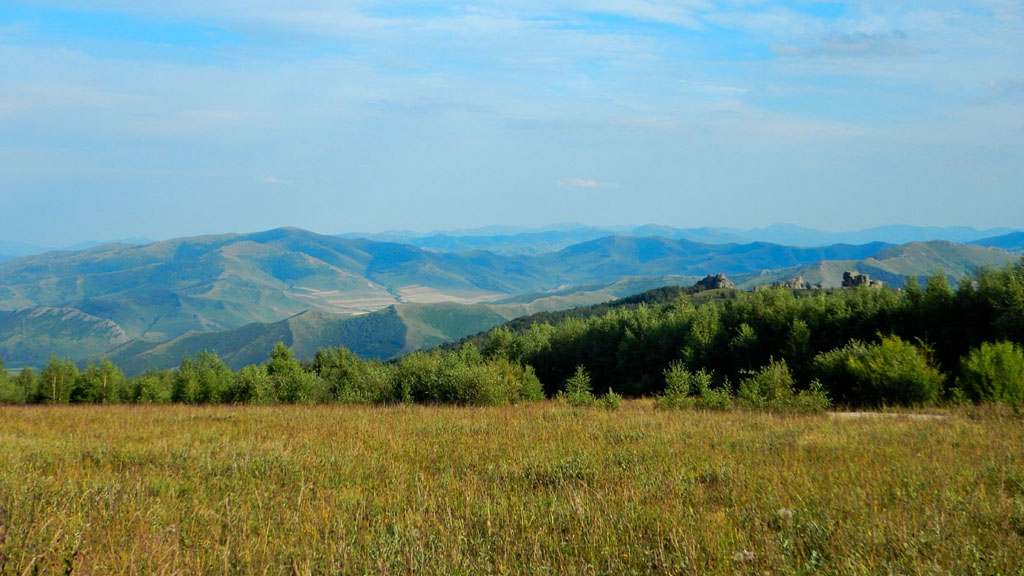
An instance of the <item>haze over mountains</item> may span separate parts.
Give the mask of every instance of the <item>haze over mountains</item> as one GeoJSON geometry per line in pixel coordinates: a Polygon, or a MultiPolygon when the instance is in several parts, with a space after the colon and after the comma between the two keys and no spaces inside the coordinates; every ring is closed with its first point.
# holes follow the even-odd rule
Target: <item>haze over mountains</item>
{"type": "MultiPolygon", "coordinates": [[[[408,244],[431,250],[444,252],[482,249],[504,254],[537,254],[560,249],[573,244],[612,235],[637,236],[658,236],[671,239],[683,239],[705,244],[766,242],[796,246],[821,246],[840,243],[864,244],[878,241],[897,244],[919,241],[945,240],[955,242],[968,243],[1016,232],[1010,228],[979,229],[961,226],[935,227],[891,225],[844,232],[830,232],[789,224],[778,224],[761,228],[746,229],[723,227],[679,228],[658,225],[597,227],[571,223],[536,228],[495,226],[432,232],[394,231],[371,233],[346,233],[337,235],[344,238],[361,238],[378,241],[408,244]]],[[[84,250],[105,244],[147,244],[153,241],[145,238],[126,238],[106,241],[89,240],[67,246],[47,247],[21,242],[0,240],[0,262],[55,250],[72,251],[84,250]]]]}
{"type": "Polygon", "coordinates": [[[726,273],[744,287],[782,281],[798,275],[827,287],[837,285],[844,269],[856,269],[896,285],[907,275],[926,275],[940,269],[958,278],[978,265],[999,265],[1017,257],[1009,251],[1022,249],[1019,231],[988,238],[993,229],[890,227],[841,236],[784,226],[748,231],[703,228],[687,230],[651,226],[627,230],[630,235],[599,235],[607,229],[574,227],[527,232],[485,230],[459,235],[430,235],[407,238],[408,244],[371,238],[327,236],[289,227],[252,234],[223,234],[140,244],[109,244],[78,251],[56,251],[0,262],[0,355],[9,366],[38,365],[53,353],[80,361],[110,353],[130,370],[175,365],[182,355],[208,348],[225,350],[226,360],[235,367],[261,360],[276,340],[294,346],[299,356],[323,346],[346,345],[364,355],[385,358],[475,333],[518,315],[600,302],[667,284],[689,284],[706,273],[726,273]],[[926,238],[941,235],[974,240],[972,245],[941,241],[900,244],[877,241],[858,244],[834,243],[808,247],[747,240],[739,234],[796,238],[804,245],[823,238],[926,238]]]}
{"type": "Polygon", "coordinates": [[[1010,228],[977,229],[969,227],[928,227],[901,225],[884,226],[845,232],[829,232],[788,224],[779,224],[761,228],[750,229],[705,227],[697,228],[676,228],[667,226],[649,225],[634,227],[597,227],[574,224],[564,224],[536,229],[509,227],[490,227],[446,232],[422,233],[407,231],[362,234],[354,233],[339,235],[350,238],[365,238],[383,241],[404,243],[435,251],[458,251],[480,249],[506,254],[535,254],[562,249],[574,244],[613,235],[642,237],[653,236],[710,244],[765,242],[791,246],[815,247],[836,244],[865,244],[875,242],[895,244],[941,240],[963,243],[977,241],[1013,232],[1010,228]]]}

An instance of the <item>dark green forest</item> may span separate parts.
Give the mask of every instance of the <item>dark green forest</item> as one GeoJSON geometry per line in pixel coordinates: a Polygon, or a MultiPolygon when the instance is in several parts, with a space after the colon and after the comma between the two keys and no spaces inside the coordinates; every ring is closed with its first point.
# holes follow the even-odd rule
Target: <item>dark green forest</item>
{"type": "Polygon", "coordinates": [[[603,398],[610,407],[620,397],[657,397],[660,406],[822,408],[830,404],[850,407],[915,406],[949,402],[1002,402],[1016,407],[1024,403],[1024,259],[1001,268],[983,268],[951,285],[948,277],[937,273],[921,284],[911,279],[901,290],[863,287],[837,290],[793,290],[779,287],[745,291],[658,290],[609,305],[517,320],[454,346],[413,353],[392,362],[363,360],[344,348],[320,349],[310,361],[300,362],[284,344],[277,345],[266,363],[233,371],[212,351],[184,357],[176,370],[153,371],[128,379],[109,359],[91,363],[81,370],[71,361],[53,357],[39,373],[27,368],[14,375],[0,370],[0,403],[399,403],[505,404],[557,396],[581,405],[598,401],[593,392],[609,392],[603,398]]]}

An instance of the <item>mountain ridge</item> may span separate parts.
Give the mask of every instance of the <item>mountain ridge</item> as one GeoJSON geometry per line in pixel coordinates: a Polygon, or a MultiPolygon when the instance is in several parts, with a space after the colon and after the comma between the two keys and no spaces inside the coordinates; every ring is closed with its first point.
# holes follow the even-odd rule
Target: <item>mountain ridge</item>
{"type": "MultiPolygon", "coordinates": [[[[218,234],[168,240],[143,245],[109,244],[75,252],[57,251],[0,263],[0,310],[12,311],[61,307],[75,310],[98,321],[110,320],[130,340],[164,343],[191,332],[210,334],[234,330],[255,324],[273,324],[312,310],[344,316],[361,316],[399,304],[505,304],[490,311],[505,315],[598,302],[665,283],[687,282],[710,273],[726,273],[745,286],[784,280],[784,275],[818,275],[826,285],[841,278],[838,266],[861,267],[896,285],[905,274],[921,275],[938,266],[956,275],[978,265],[1004,262],[1015,257],[1002,249],[947,243],[908,244],[902,257],[897,246],[881,242],[859,245],[840,244],[807,248],[762,242],[713,244],[654,236],[605,236],[539,255],[504,255],[482,250],[441,253],[406,244],[322,235],[295,228],[279,228],[250,234],[218,234]]],[[[31,318],[0,333],[0,356],[15,362],[38,358],[44,345],[65,355],[73,334],[31,318]]],[[[77,331],[90,341],[73,358],[84,359],[84,349],[95,351],[103,340],[102,332],[91,332],[87,321],[77,331]]],[[[436,334],[428,322],[416,334],[436,334]]]]}

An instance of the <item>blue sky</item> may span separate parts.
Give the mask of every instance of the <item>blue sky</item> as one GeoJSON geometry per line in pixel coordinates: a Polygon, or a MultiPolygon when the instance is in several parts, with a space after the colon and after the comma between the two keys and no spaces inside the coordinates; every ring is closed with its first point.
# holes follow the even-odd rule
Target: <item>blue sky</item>
{"type": "Polygon", "coordinates": [[[43,1],[0,3],[0,240],[59,246],[91,239],[152,238],[297,226],[325,233],[395,229],[432,230],[500,224],[537,226],[560,222],[752,227],[785,222],[838,231],[891,223],[1024,227],[1024,3],[1018,0],[928,1],[593,0],[438,2],[329,2],[317,0],[43,1]]]}

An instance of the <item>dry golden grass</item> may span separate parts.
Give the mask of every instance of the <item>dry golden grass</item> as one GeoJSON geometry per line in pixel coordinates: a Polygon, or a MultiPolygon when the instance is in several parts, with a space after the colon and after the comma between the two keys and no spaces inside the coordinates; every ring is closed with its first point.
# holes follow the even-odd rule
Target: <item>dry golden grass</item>
{"type": "Polygon", "coordinates": [[[1024,574],[1024,432],[1022,421],[999,412],[953,413],[942,421],[877,418],[845,420],[830,417],[655,411],[649,402],[630,401],[620,411],[576,410],[554,403],[498,408],[391,407],[22,407],[0,409],[0,573],[151,574],[765,574],[1024,574]]]}

